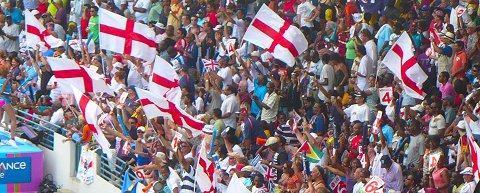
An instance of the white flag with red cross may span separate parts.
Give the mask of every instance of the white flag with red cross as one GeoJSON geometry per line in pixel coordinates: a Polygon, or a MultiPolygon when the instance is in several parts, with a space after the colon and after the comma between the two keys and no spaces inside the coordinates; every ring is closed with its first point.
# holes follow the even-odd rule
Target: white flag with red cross
{"type": "Polygon", "coordinates": [[[97,74],[93,69],[78,65],[75,61],[66,58],[62,58],[46,57],[47,61],[58,83],[58,86],[63,93],[72,93],[71,86],[75,87],[83,93],[90,92],[103,92],[108,94],[114,97],[114,93],[106,83],[102,75],[97,74]]]}
{"type": "Polygon", "coordinates": [[[98,12],[99,14],[99,25],[100,31],[99,35],[100,45],[100,49],[103,49],[132,56],[138,58],[140,58],[148,62],[153,62],[155,58],[157,45],[154,40],[155,38],[155,34],[153,30],[146,25],[139,23],[107,10],[100,8],[98,12]]]}
{"type": "Polygon", "coordinates": [[[248,41],[271,52],[274,57],[286,63],[287,65],[292,66],[295,64],[295,58],[307,49],[308,43],[304,35],[299,29],[283,19],[267,6],[264,4],[257,13],[244,35],[244,40],[248,41]]]}
{"type": "Polygon", "coordinates": [[[202,133],[204,123],[194,118],[183,110],[177,106],[172,102],[166,99],[151,92],[142,89],[136,88],[136,92],[139,98],[139,100],[148,119],[152,119],[159,116],[162,116],[171,120],[177,125],[181,127],[186,128],[192,131],[193,136],[197,136],[202,133]]]}
{"type": "Polygon", "coordinates": [[[94,136],[97,142],[103,151],[104,152],[108,152],[110,147],[110,144],[103,133],[103,132],[98,125],[98,116],[102,114],[103,112],[100,107],[86,96],[78,89],[72,86],[73,94],[74,92],[75,99],[81,111],[83,116],[94,136]]]}
{"type": "Polygon", "coordinates": [[[473,136],[472,130],[474,129],[478,130],[480,127],[476,121],[471,120],[471,118],[467,115],[465,116],[464,117],[465,126],[467,137],[469,150],[471,154],[472,166],[475,181],[478,183],[480,180],[480,148],[477,142],[473,136]]]}
{"type": "Polygon", "coordinates": [[[403,87],[408,95],[415,98],[420,99],[424,99],[425,94],[422,89],[422,85],[428,77],[419,64],[418,64],[413,52],[413,45],[411,39],[407,33],[404,31],[400,37],[388,52],[384,58],[382,62],[387,67],[402,81],[403,87]]]}
{"type": "Polygon", "coordinates": [[[168,99],[173,102],[177,105],[180,105],[181,97],[181,90],[179,84],[179,78],[177,72],[173,68],[170,63],[169,63],[160,57],[156,55],[155,60],[153,67],[152,74],[150,77],[149,85],[148,85],[150,92],[168,99]]]}
{"type": "Polygon", "coordinates": [[[195,172],[195,181],[196,181],[199,188],[202,193],[210,193],[215,192],[214,180],[215,164],[207,157],[206,144],[205,137],[202,141],[200,151],[198,155],[198,160],[195,172]]]}
{"type": "Polygon", "coordinates": [[[26,43],[27,47],[35,48],[37,44],[38,45],[40,46],[40,50],[46,50],[49,48],[54,48],[59,47],[64,45],[64,42],[62,40],[55,37],[51,35],[35,16],[28,10],[25,10],[25,15],[26,37],[26,43]]]}

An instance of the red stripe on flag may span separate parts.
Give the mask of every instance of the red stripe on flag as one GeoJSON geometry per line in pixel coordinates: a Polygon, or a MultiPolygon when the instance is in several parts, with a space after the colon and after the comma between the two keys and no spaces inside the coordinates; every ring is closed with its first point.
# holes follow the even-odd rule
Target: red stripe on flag
{"type": "Polygon", "coordinates": [[[153,82],[163,87],[170,89],[174,88],[179,86],[179,84],[178,80],[174,79],[176,80],[172,81],[166,78],[155,73],[153,73],[152,78],[152,82],[153,82]]]}
{"type": "Polygon", "coordinates": [[[423,96],[423,92],[409,76],[407,76],[406,71],[407,71],[417,63],[416,59],[413,57],[409,58],[405,63],[403,62],[404,56],[402,48],[398,45],[395,45],[392,49],[394,53],[395,53],[400,57],[400,61],[401,69],[400,68],[401,73],[401,77],[404,84],[404,85],[408,87],[418,94],[423,96]]]}
{"type": "Polygon", "coordinates": [[[147,98],[142,98],[144,99],[139,99],[140,103],[144,106],[149,105],[153,105],[163,112],[168,113],[170,114],[173,120],[172,121],[176,124],[182,126],[180,127],[184,127],[184,125],[183,121],[190,127],[195,129],[200,130],[203,128],[203,123],[185,115],[179,111],[175,104],[167,100],[168,104],[168,108],[162,108],[157,105],[147,98]]]}
{"type": "Polygon", "coordinates": [[[79,69],[61,70],[54,70],[53,72],[55,76],[57,79],[62,78],[83,78],[85,92],[94,92],[93,85],[93,81],[92,79],[86,71],[85,69],[79,66],[79,69]]]}
{"type": "Polygon", "coordinates": [[[44,42],[46,47],[49,48],[50,48],[50,45],[45,41],[45,37],[50,35],[47,30],[45,30],[42,32],[40,32],[40,31],[37,27],[30,25],[27,24],[26,28],[27,33],[30,33],[35,35],[39,37],[42,42],[44,42]]]}
{"type": "Polygon", "coordinates": [[[255,19],[252,25],[262,32],[268,36],[273,40],[270,47],[268,49],[269,52],[274,52],[275,46],[280,45],[288,49],[294,57],[298,56],[299,54],[296,48],[292,42],[291,42],[283,36],[288,28],[290,27],[291,23],[287,22],[284,22],[284,25],[279,29],[279,33],[259,19],[255,19]]]}
{"type": "Polygon", "coordinates": [[[125,38],[124,50],[124,54],[131,54],[132,50],[132,43],[133,41],[137,41],[147,45],[150,47],[156,48],[157,46],[154,40],[149,39],[143,35],[136,32],[134,32],[135,23],[133,20],[127,19],[126,26],[125,24],[125,29],[119,29],[112,26],[109,26],[105,24],[100,24],[100,32],[103,33],[123,38],[125,38]]]}
{"type": "Polygon", "coordinates": [[[87,106],[90,101],[90,99],[84,95],[82,93],[82,95],[78,103],[83,115],[87,121],[89,127],[91,131],[97,135],[98,135],[98,132],[96,128],[92,123],[88,123],[88,120],[86,114],[87,106]]]}

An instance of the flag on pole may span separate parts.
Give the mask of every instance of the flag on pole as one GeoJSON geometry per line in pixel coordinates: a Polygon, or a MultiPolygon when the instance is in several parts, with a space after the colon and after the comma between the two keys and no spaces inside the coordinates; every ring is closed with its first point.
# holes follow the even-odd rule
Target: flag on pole
{"type": "Polygon", "coordinates": [[[148,91],[142,89],[136,88],[136,90],[139,100],[148,119],[152,119],[159,116],[163,116],[173,121],[177,125],[190,130],[195,137],[202,133],[202,131],[204,124],[200,121],[194,118],[182,109],[181,109],[172,102],[160,96],[158,96],[148,91]]]}
{"type": "Polygon", "coordinates": [[[114,97],[114,93],[106,83],[102,75],[96,73],[93,69],[78,65],[74,60],[69,59],[65,58],[61,58],[47,57],[47,61],[58,83],[60,90],[65,93],[72,93],[72,86],[78,89],[81,93],[92,92],[103,92],[108,94],[114,97]]]}
{"type": "Polygon", "coordinates": [[[472,167],[475,181],[478,183],[480,179],[480,148],[478,144],[473,136],[472,130],[475,129],[480,129],[478,123],[470,119],[471,118],[467,115],[464,116],[464,121],[463,125],[459,121],[458,127],[465,127],[466,133],[467,134],[468,146],[470,151],[472,163],[472,167]]]}
{"type": "Polygon", "coordinates": [[[382,62],[387,67],[402,81],[403,87],[408,95],[415,98],[420,99],[424,99],[425,94],[422,89],[422,84],[426,81],[428,77],[419,64],[418,64],[413,52],[413,45],[411,39],[407,33],[403,32],[401,36],[387,53],[382,62]]]}
{"type": "Polygon", "coordinates": [[[320,162],[321,158],[322,158],[324,153],[314,146],[309,144],[306,140],[300,147],[297,151],[296,153],[303,152],[307,153],[305,154],[307,161],[311,162],[312,163],[316,163],[320,162]]]}
{"type": "Polygon", "coordinates": [[[98,12],[99,16],[99,25],[100,31],[99,35],[100,45],[100,49],[103,49],[132,56],[138,58],[140,58],[148,62],[153,62],[157,53],[156,50],[157,45],[155,42],[155,32],[145,24],[138,23],[130,19],[128,19],[122,16],[104,9],[100,8],[98,12]]]}
{"type": "Polygon", "coordinates": [[[59,47],[64,45],[64,42],[62,40],[55,37],[51,35],[35,16],[28,10],[25,10],[24,14],[25,14],[26,39],[26,43],[27,47],[34,48],[36,48],[37,43],[40,47],[40,50],[46,50],[49,48],[54,48],[59,47]]]}
{"type": "Polygon", "coordinates": [[[251,24],[247,29],[244,35],[244,40],[248,41],[271,52],[274,57],[286,63],[287,65],[292,66],[295,64],[295,58],[307,49],[308,43],[304,35],[299,29],[283,19],[267,6],[264,4],[257,13],[251,24]]]}
{"type": "Polygon", "coordinates": [[[198,186],[202,193],[211,193],[215,192],[214,179],[214,163],[207,157],[206,144],[205,138],[204,138],[201,144],[196,170],[195,177],[195,182],[196,180],[198,186]]]}
{"type": "Polygon", "coordinates": [[[92,101],[79,90],[76,88],[72,86],[72,88],[74,95],[76,101],[78,105],[87,124],[92,132],[97,142],[103,151],[104,152],[108,152],[110,147],[110,143],[105,137],[103,133],[103,132],[98,125],[98,116],[102,114],[103,112],[99,106],[95,103],[92,101]]]}
{"type": "Polygon", "coordinates": [[[173,68],[170,63],[169,63],[160,57],[155,55],[155,61],[153,66],[152,75],[150,76],[149,89],[150,91],[158,96],[161,96],[173,102],[178,106],[180,105],[181,97],[181,90],[179,84],[179,79],[177,72],[173,68]]]}

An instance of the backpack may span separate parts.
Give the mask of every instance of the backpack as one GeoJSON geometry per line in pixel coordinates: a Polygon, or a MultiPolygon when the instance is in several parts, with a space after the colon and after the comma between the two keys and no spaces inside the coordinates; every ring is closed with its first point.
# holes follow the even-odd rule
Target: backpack
{"type": "Polygon", "coordinates": [[[39,189],[38,193],[52,193],[57,192],[58,188],[54,183],[53,180],[53,176],[51,174],[47,174],[42,181],[39,186],[39,189]]]}

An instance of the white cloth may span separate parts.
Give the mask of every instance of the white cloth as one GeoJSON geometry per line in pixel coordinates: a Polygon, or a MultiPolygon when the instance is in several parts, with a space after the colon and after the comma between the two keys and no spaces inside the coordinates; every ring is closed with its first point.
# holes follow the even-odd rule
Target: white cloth
{"type": "Polygon", "coordinates": [[[429,128],[428,135],[438,135],[440,130],[442,130],[446,128],[445,117],[444,119],[443,115],[439,114],[431,119],[429,123],[429,128]]]}
{"type": "Polygon", "coordinates": [[[236,119],[237,117],[236,112],[240,111],[239,110],[239,103],[238,98],[233,94],[229,94],[223,102],[220,109],[221,110],[223,115],[229,113],[231,113],[231,116],[227,118],[223,119],[225,126],[229,126],[233,128],[236,128],[236,119]]]}
{"type": "MultiPolygon", "coordinates": [[[[319,82],[323,82],[328,81],[327,85],[322,85],[323,88],[328,92],[332,90],[333,90],[334,82],[334,76],[335,72],[333,67],[331,65],[327,64],[328,65],[323,65],[322,71],[320,75],[319,82]]],[[[327,99],[325,95],[321,92],[319,90],[318,95],[319,99],[323,100],[324,101],[327,99]]]]}
{"type": "Polygon", "coordinates": [[[373,62],[371,58],[367,55],[366,55],[362,57],[359,64],[357,74],[357,86],[363,91],[368,88],[368,76],[372,73],[373,69],[372,68],[373,62]],[[358,74],[359,74],[366,77],[364,77],[358,76],[358,74]]]}
{"type": "Polygon", "coordinates": [[[306,27],[313,27],[313,22],[307,22],[306,19],[310,18],[312,15],[315,8],[315,6],[308,0],[303,3],[299,4],[297,7],[297,14],[300,15],[300,18],[297,18],[299,21],[301,27],[305,26],[306,27]]]}
{"type": "Polygon", "coordinates": [[[146,11],[145,13],[135,12],[135,19],[138,23],[140,21],[147,22],[148,14],[148,10],[149,10],[151,5],[151,1],[149,0],[138,0],[137,5],[136,3],[135,8],[142,8],[146,9],[146,11]]]}
{"type": "MultiPolygon", "coordinates": [[[[19,40],[17,39],[12,40],[12,39],[7,38],[4,45],[7,52],[18,52],[19,48],[19,40]]],[[[20,32],[20,28],[19,25],[15,24],[7,25],[6,22],[4,28],[3,26],[3,31],[4,31],[6,35],[15,36],[19,36],[20,32]]]]}
{"type": "Polygon", "coordinates": [[[369,121],[369,107],[365,104],[361,105],[355,104],[345,109],[344,111],[349,118],[350,118],[350,122],[352,123],[357,120],[361,122],[364,122],[369,121]]]}
{"type": "Polygon", "coordinates": [[[61,123],[64,119],[64,113],[63,109],[59,108],[61,109],[59,109],[52,114],[50,121],[50,123],[57,125],[61,123]]]}
{"type": "Polygon", "coordinates": [[[182,181],[180,177],[176,171],[169,167],[170,173],[170,174],[166,180],[166,185],[173,191],[176,187],[179,191],[181,186],[182,181]]]}
{"type": "Polygon", "coordinates": [[[223,81],[223,88],[224,88],[229,85],[232,84],[233,81],[232,76],[233,76],[230,68],[228,67],[224,67],[226,68],[220,68],[220,69],[217,73],[217,75],[221,77],[223,81]]]}
{"type": "Polygon", "coordinates": [[[473,193],[475,189],[476,185],[475,181],[471,181],[473,182],[464,183],[464,184],[461,190],[460,189],[460,193],[473,193]]]}
{"type": "Polygon", "coordinates": [[[375,69],[377,68],[378,56],[378,48],[374,40],[372,40],[374,39],[370,40],[365,43],[366,53],[372,61],[372,68],[375,69]]]}

